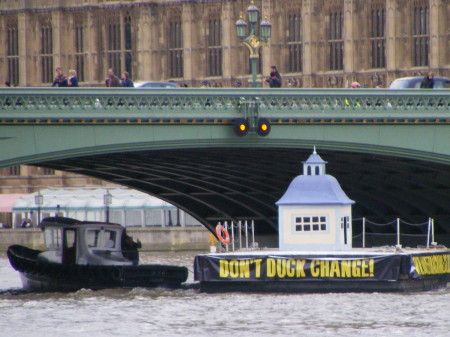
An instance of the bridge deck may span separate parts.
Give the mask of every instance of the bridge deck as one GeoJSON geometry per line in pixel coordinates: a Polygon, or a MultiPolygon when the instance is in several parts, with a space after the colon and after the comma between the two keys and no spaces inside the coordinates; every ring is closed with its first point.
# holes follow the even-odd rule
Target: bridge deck
{"type": "Polygon", "coordinates": [[[240,117],[244,110],[257,109],[260,116],[268,118],[274,124],[307,123],[371,123],[375,122],[392,123],[449,123],[450,96],[448,90],[423,90],[325,89],[285,89],[279,90],[255,89],[157,89],[149,90],[105,88],[11,88],[1,88],[0,93],[1,123],[44,122],[53,122],[74,124],[95,122],[136,124],[145,123],[228,123],[235,118],[240,117]]]}

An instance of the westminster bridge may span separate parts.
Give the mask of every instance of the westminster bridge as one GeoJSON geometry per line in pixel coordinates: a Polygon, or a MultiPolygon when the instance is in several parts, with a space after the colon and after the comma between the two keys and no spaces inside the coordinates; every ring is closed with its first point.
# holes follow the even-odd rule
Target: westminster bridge
{"type": "Polygon", "coordinates": [[[301,173],[301,161],[306,160],[314,146],[328,165],[328,173],[336,177],[350,198],[356,201],[353,216],[388,222],[399,217],[413,223],[424,222],[430,217],[435,218],[437,234],[450,234],[450,96],[448,90],[417,90],[399,91],[364,89],[316,90],[300,89],[164,89],[152,90],[84,88],[75,89],[55,88],[1,88],[0,95],[0,167],[22,164],[33,165],[74,172],[103,179],[143,191],[170,202],[193,215],[212,231],[218,221],[255,219],[257,233],[277,233],[277,210],[275,204],[295,176],[301,173]],[[249,132],[243,136],[236,122],[243,123],[249,132]],[[261,121],[270,128],[262,132],[258,129],[261,121]]]}

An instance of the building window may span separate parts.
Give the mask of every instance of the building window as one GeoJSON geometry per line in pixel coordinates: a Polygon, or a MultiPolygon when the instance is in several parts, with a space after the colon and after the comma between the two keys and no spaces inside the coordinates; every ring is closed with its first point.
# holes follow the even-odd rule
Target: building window
{"type": "Polygon", "coordinates": [[[429,66],[429,57],[428,59],[429,51],[429,8],[427,2],[421,1],[414,6],[413,21],[413,66],[429,66]]]}
{"type": "Polygon", "coordinates": [[[46,168],[42,168],[42,175],[53,175],[55,174],[55,170],[54,169],[46,168]]]}
{"type": "Polygon", "coordinates": [[[7,44],[7,65],[8,75],[7,79],[12,86],[19,85],[19,56],[18,33],[18,22],[17,17],[11,17],[6,19],[7,44]]]}
{"type": "Polygon", "coordinates": [[[108,63],[108,67],[113,69],[114,72],[120,76],[121,70],[121,36],[120,13],[113,13],[108,18],[107,30],[108,42],[107,55],[108,63]]]}
{"type": "Polygon", "coordinates": [[[329,21],[328,30],[329,28],[328,39],[328,70],[342,70],[343,68],[344,40],[343,42],[343,13],[341,9],[337,9],[329,13],[328,17],[329,21]]]}
{"type": "Polygon", "coordinates": [[[84,50],[85,52],[84,44],[84,40],[85,32],[84,28],[83,15],[76,15],[74,18],[74,28],[75,54],[74,52],[75,58],[75,70],[77,71],[78,81],[85,81],[84,67],[85,69],[85,61],[84,50]]]}
{"type": "Polygon", "coordinates": [[[220,18],[210,18],[208,22],[208,36],[207,45],[208,61],[207,76],[222,76],[222,59],[221,36],[221,22],[220,18]]]}
{"type": "Polygon", "coordinates": [[[8,168],[8,173],[6,173],[10,176],[20,176],[21,172],[21,167],[18,165],[14,166],[12,166],[8,168]]]}
{"type": "Polygon", "coordinates": [[[385,9],[379,8],[375,8],[371,10],[370,27],[371,58],[371,68],[385,68],[386,63],[385,54],[385,21],[385,9]]]}
{"type": "Polygon", "coordinates": [[[172,19],[169,23],[169,31],[168,29],[169,37],[168,42],[169,70],[169,76],[173,78],[179,78],[183,77],[183,40],[182,29],[181,14],[178,12],[176,12],[171,15],[172,19]]]}
{"type": "Polygon", "coordinates": [[[123,71],[127,71],[130,75],[131,78],[133,74],[133,61],[134,57],[133,44],[133,18],[131,14],[127,12],[122,16],[120,12],[113,12],[108,14],[106,21],[107,41],[107,59],[108,67],[113,69],[113,70],[119,77],[123,71]]]}
{"type": "Polygon", "coordinates": [[[327,230],[327,220],[326,216],[307,216],[303,217],[295,217],[294,230],[296,232],[322,232],[327,230]]]}
{"type": "Polygon", "coordinates": [[[301,25],[301,14],[289,14],[288,17],[288,72],[302,72],[302,48],[301,25]]]}
{"type": "Polygon", "coordinates": [[[125,28],[124,37],[125,51],[124,49],[125,59],[125,71],[127,71],[130,75],[131,78],[133,73],[132,68],[133,56],[132,45],[133,47],[132,39],[133,35],[132,20],[130,14],[127,13],[127,14],[124,19],[124,26],[125,28]]]}
{"type": "Polygon", "coordinates": [[[41,81],[44,83],[51,83],[53,80],[53,34],[51,21],[49,17],[45,17],[41,19],[40,26],[40,39],[41,37],[40,46],[41,74],[41,81]]]}
{"type": "Polygon", "coordinates": [[[344,229],[344,225],[347,229],[350,227],[350,220],[349,216],[344,216],[346,217],[341,217],[341,229],[344,229]]]}

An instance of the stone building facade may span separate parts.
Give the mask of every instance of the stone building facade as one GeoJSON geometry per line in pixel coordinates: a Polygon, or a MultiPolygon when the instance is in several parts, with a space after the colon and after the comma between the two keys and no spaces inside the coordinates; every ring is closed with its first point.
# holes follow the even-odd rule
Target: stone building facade
{"type": "Polygon", "coordinates": [[[88,186],[115,186],[115,185],[99,179],[78,174],[40,167],[20,165],[4,168],[0,168],[0,194],[27,194],[35,192],[48,187],[78,187],[80,188],[88,186]]]}
{"type": "MultiPolygon", "coordinates": [[[[4,206],[2,196],[26,194],[30,194],[49,187],[75,187],[82,188],[88,186],[117,186],[108,182],[95,178],[85,176],[70,172],[66,172],[40,167],[20,165],[4,168],[0,168],[0,208],[4,206]]],[[[12,221],[11,211],[5,212],[0,210],[0,223],[6,227],[11,227],[12,221]]]]}
{"type": "MultiPolygon", "coordinates": [[[[66,74],[72,68],[77,70],[82,86],[103,86],[107,68],[112,67],[118,75],[124,71],[130,72],[134,80],[170,80],[196,87],[205,79],[215,87],[229,87],[240,81],[246,86],[250,71],[248,50],[239,44],[235,29],[235,23],[241,12],[245,14],[251,0],[8,0],[0,0],[0,44],[7,47],[0,50],[0,79],[21,86],[47,86],[51,84],[56,66],[61,66],[66,74]]],[[[266,76],[271,65],[277,65],[284,78],[284,86],[301,87],[344,87],[354,80],[373,88],[380,81],[387,85],[395,78],[410,75],[421,75],[431,70],[437,75],[450,77],[450,2],[446,0],[254,0],[255,4],[260,10],[260,17],[267,16],[272,24],[272,38],[261,50],[260,68],[266,76]]]]}

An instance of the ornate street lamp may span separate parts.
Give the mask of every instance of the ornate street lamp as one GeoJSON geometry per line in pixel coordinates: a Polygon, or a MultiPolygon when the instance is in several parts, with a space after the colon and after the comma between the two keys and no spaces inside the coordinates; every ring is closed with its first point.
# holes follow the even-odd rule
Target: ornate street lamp
{"type": "Polygon", "coordinates": [[[112,203],[112,196],[109,191],[108,189],[105,195],[104,193],[104,197],[105,213],[105,222],[108,223],[109,223],[109,207],[112,203]]]}
{"type": "Polygon", "coordinates": [[[250,27],[250,33],[246,38],[247,28],[248,26],[241,14],[240,19],[236,23],[236,34],[242,44],[246,46],[250,50],[250,55],[252,75],[252,79],[250,86],[254,88],[261,86],[261,82],[257,82],[256,75],[257,62],[259,58],[259,50],[262,44],[268,42],[268,40],[271,36],[271,24],[268,20],[267,17],[260,22],[260,36],[257,35],[257,26],[259,18],[259,9],[254,5],[253,0],[247,10],[247,14],[250,27]]]}
{"type": "Polygon", "coordinates": [[[42,195],[39,190],[38,192],[35,196],[35,203],[38,207],[38,225],[40,224],[41,216],[41,207],[43,204],[43,195],[42,195]]]}

